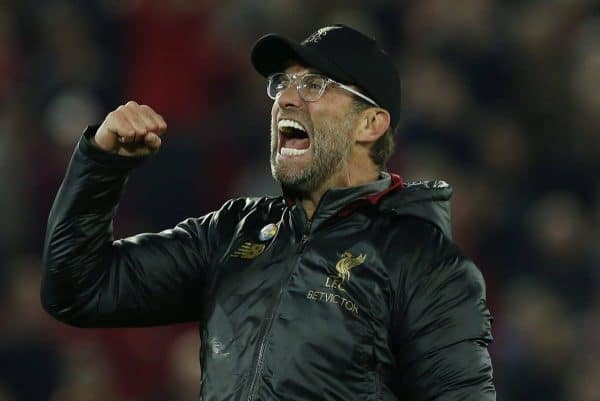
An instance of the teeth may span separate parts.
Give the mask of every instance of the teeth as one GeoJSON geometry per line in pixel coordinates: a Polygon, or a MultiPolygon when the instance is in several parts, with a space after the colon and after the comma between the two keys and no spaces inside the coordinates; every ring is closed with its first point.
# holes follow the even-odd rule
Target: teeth
{"type": "Polygon", "coordinates": [[[301,125],[297,122],[293,120],[285,119],[283,119],[278,122],[278,128],[280,129],[285,127],[289,127],[306,132],[306,131],[302,125],[301,125]]]}
{"type": "Polygon", "coordinates": [[[280,154],[286,156],[294,156],[301,155],[307,152],[309,148],[303,149],[299,149],[283,147],[280,150],[280,154]]]}

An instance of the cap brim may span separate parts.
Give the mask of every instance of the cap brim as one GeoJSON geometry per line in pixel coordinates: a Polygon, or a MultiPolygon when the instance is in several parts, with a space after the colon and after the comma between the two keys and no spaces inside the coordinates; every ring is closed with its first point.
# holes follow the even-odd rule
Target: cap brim
{"type": "Polygon", "coordinates": [[[266,77],[276,72],[280,72],[289,66],[289,63],[295,61],[299,62],[307,67],[313,68],[327,75],[332,78],[345,83],[352,83],[352,78],[345,73],[339,67],[316,50],[296,43],[286,38],[276,34],[269,34],[259,39],[255,44],[252,50],[251,56],[251,60],[254,67],[260,74],[266,77]]]}

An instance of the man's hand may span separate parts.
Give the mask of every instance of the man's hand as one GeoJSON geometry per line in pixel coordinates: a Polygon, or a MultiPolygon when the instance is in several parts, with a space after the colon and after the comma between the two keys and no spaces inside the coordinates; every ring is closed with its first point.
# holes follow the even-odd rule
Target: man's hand
{"type": "Polygon", "coordinates": [[[167,129],[167,125],[164,119],[151,108],[145,105],[140,105],[133,101],[129,101],[127,104],[119,106],[117,109],[109,113],[97,131],[93,140],[96,146],[108,152],[130,157],[144,156],[158,151],[161,145],[161,137],[167,129]]]}

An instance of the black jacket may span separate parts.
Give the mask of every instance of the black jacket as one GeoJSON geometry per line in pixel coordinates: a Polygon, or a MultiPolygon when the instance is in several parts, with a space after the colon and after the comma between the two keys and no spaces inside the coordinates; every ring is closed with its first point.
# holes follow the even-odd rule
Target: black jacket
{"type": "Polygon", "coordinates": [[[250,400],[340,400],[466,400],[481,401],[496,400],[487,345],[491,342],[490,315],[486,306],[484,280],[475,265],[463,256],[451,240],[449,217],[450,188],[443,181],[405,185],[395,175],[388,190],[370,195],[367,187],[330,190],[323,197],[310,222],[301,207],[281,197],[247,198],[228,201],[218,211],[182,222],[173,229],[114,241],[111,225],[130,169],[142,161],[104,153],[89,143],[93,130],[88,129],[77,147],[50,214],[44,252],[44,274],[40,296],[45,309],[58,320],[80,327],[116,327],[157,325],[198,320],[202,333],[202,387],[200,401],[250,400]]]}

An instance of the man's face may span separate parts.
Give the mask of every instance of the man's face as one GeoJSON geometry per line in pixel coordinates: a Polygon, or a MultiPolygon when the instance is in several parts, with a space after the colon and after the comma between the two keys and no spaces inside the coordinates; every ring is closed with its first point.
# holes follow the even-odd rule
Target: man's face
{"type": "MultiPolygon", "coordinates": [[[[328,86],[320,99],[313,102],[304,101],[299,95],[295,82],[277,96],[272,108],[271,135],[271,168],[273,177],[285,186],[298,191],[309,192],[314,190],[343,169],[353,144],[352,135],[355,119],[351,114],[352,97],[346,92],[332,85],[328,86]]],[[[301,75],[310,71],[301,65],[293,65],[284,71],[291,75],[301,75]]]]}

